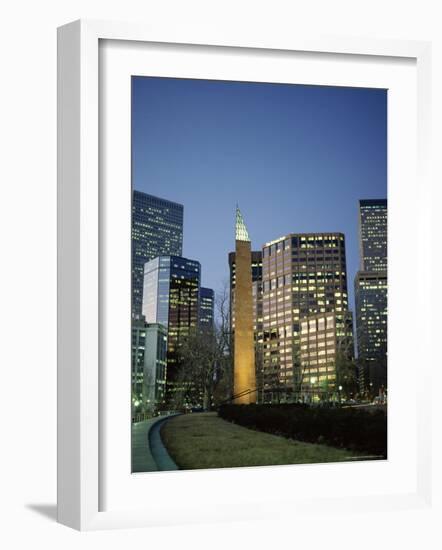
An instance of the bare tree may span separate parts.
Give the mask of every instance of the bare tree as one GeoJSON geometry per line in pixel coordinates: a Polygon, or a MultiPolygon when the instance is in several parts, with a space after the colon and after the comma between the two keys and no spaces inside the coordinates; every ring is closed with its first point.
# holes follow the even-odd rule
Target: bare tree
{"type": "Polygon", "coordinates": [[[215,401],[219,403],[231,398],[233,394],[233,338],[231,320],[231,305],[230,286],[228,281],[225,280],[221,289],[216,295],[216,321],[215,325],[216,337],[218,341],[219,357],[218,366],[216,374],[215,401]]]}
{"type": "Polygon", "coordinates": [[[335,360],[336,384],[336,388],[339,391],[338,395],[341,400],[341,391],[345,397],[356,394],[358,390],[358,374],[356,360],[355,362],[353,351],[353,339],[346,337],[338,339],[335,360]]]}
{"type": "Polygon", "coordinates": [[[212,405],[226,399],[231,395],[232,387],[232,371],[229,297],[226,284],[216,297],[216,318],[212,329],[196,327],[190,331],[188,336],[183,339],[178,351],[178,359],[179,363],[174,404],[176,408],[182,408],[185,403],[195,406],[200,405],[206,410],[210,409],[212,405]]]}

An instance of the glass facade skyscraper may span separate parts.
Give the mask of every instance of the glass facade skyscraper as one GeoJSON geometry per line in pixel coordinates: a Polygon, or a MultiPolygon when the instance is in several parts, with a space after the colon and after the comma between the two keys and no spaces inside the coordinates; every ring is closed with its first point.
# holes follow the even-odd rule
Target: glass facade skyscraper
{"type": "Polygon", "coordinates": [[[198,325],[199,313],[199,301],[201,270],[200,262],[177,256],[160,256],[146,263],[144,267],[144,282],[142,311],[147,323],[159,323],[167,329],[167,390],[171,390],[176,379],[178,360],[177,352],[181,341],[188,335],[190,330],[198,325]]]}
{"type": "Polygon", "coordinates": [[[359,236],[361,260],[361,270],[356,274],[355,282],[356,328],[360,386],[362,391],[369,392],[373,395],[384,391],[387,387],[387,200],[359,200],[359,236]]]}
{"type": "Polygon", "coordinates": [[[161,255],[182,255],[183,233],[183,205],[134,190],[132,206],[132,314],[136,315],[141,313],[144,269],[144,264],[148,261],[161,255]]]}
{"type": "Polygon", "coordinates": [[[368,391],[371,387],[373,393],[378,393],[379,389],[387,386],[387,277],[385,272],[358,272],[355,281],[355,292],[357,335],[357,345],[360,368],[359,372],[361,385],[368,391]]]}
{"type": "Polygon", "coordinates": [[[199,303],[199,324],[200,328],[210,330],[214,329],[214,308],[215,302],[214,293],[213,289],[202,287],[200,288],[199,303]]]}
{"type": "Polygon", "coordinates": [[[387,271],[387,200],[359,200],[359,243],[360,251],[361,271],[387,271]]]}

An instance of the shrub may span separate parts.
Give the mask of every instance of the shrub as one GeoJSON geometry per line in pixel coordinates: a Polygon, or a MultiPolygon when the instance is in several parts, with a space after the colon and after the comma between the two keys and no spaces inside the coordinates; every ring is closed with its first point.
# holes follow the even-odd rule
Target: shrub
{"type": "Polygon", "coordinates": [[[303,404],[257,405],[229,405],[220,406],[218,413],[221,418],[248,428],[311,443],[319,443],[377,456],[387,457],[387,414],[382,410],[373,410],[350,408],[311,407],[303,404]]]}

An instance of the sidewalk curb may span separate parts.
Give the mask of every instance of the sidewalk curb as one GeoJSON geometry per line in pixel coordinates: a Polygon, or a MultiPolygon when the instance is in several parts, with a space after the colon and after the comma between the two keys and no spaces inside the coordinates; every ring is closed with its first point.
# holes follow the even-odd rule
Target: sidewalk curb
{"type": "Polygon", "coordinates": [[[161,439],[160,430],[162,425],[171,418],[178,415],[174,414],[163,417],[158,417],[132,424],[132,473],[137,473],[159,471],[178,470],[177,466],[171,458],[161,439]]]}
{"type": "Polygon", "coordinates": [[[178,416],[180,414],[174,414],[166,417],[160,418],[160,420],[151,426],[148,434],[148,438],[150,450],[159,471],[163,471],[178,470],[178,467],[170,456],[161,438],[161,427],[171,418],[178,416]]]}

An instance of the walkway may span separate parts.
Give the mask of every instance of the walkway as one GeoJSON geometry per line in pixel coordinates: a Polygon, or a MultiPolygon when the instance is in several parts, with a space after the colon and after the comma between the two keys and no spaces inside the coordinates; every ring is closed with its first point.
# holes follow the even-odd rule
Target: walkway
{"type": "Polygon", "coordinates": [[[144,421],[132,424],[132,473],[177,470],[177,466],[171,458],[168,453],[162,442],[160,433],[161,427],[168,419],[175,415],[163,417],[157,417],[144,421]]]}

